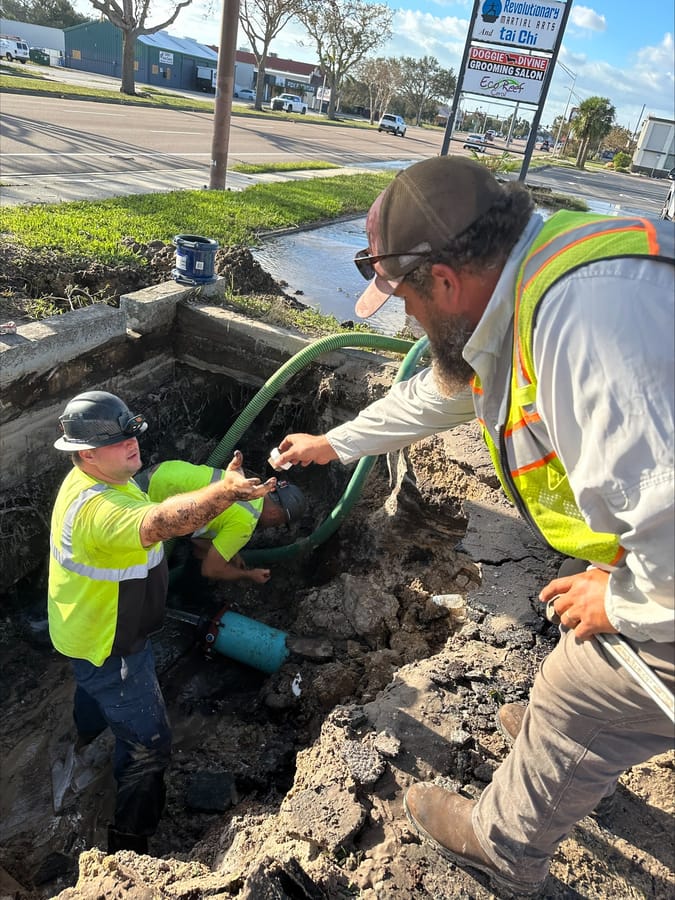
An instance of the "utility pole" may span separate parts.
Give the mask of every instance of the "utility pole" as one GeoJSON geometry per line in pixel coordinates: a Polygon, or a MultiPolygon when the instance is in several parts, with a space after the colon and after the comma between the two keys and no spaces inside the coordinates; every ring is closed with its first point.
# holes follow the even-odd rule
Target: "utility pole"
{"type": "Polygon", "coordinates": [[[240,0],[223,0],[217,70],[209,189],[224,190],[226,186],[226,177],[233,92],[234,87],[235,56],[240,0]]]}
{"type": "MultiPolygon", "coordinates": [[[[571,102],[574,91],[577,75],[559,60],[556,63],[561,66],[565,73],[573,79],[569,90],[569,94],[565,108],[554,144],[554,156],[555,154],[556,148],[560,143],[561,134],[564,126],[567,124],[567,115],[571,102]]],[[[556,155],[561,155],[560,152],[556,155]]]]}

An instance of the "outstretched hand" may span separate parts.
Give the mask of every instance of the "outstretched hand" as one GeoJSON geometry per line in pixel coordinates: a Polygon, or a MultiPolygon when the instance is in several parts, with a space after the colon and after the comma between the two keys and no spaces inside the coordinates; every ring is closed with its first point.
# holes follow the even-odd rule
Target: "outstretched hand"
{"type": "Polygon", "coordinates": [[[279,468],[288,463],[295,465],[300,464],[304,466],[314,463],[323,465],[338,458],[337,454],[324,435],[313,435],[302,433],[286,435],[279,444],[280,455],[275,462],[279,468]]]}
{"type": "Polygon", "coordinates": [[[609,621],[605,609],[605,596],[610,573],[591,566],[587,571],[573,575],[554,579],[540,592],[539,600],[546,603],[553,600],[553,607],[564,626],[574,630],[575,636],[581,640],[586,640],[598,633],[618,633],[609,621]]]}
{"type": "Polygon", "coordinates": [[[240,451],[236,450],[231,461],[228,465],[221,483],[226,497],[230,500],[248,500],[264,496],[277,488],[277,479],[272,477],[263,483],[256,477],[247,478],[244,473],[243,466],[243,456],[240,451]]]}

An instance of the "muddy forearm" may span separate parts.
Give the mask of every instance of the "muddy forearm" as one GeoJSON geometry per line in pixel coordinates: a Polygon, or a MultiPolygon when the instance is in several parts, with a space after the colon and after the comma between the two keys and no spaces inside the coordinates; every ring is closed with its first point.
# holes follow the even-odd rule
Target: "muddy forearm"
{"type": "Polygon", "coordinates": [[[226,479],[196,491],[174,495],[151,509],[144,518],[140,531],[141,542],[146,547],[161,541],[191,533],[203,526],[238,499],[251,499],[262,496],[274,488],[273,484],[255,484],[258,479],[243,479],[234,486],[226,479]]]}

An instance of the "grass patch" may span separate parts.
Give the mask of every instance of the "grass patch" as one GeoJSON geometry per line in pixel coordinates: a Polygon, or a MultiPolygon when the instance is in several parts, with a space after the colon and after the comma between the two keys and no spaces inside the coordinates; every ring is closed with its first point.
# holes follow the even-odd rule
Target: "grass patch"
{"type": "Polygon", "coordinates": [[[325,161],[314,160],[310,161],[284,162],[275,162],[256,164],[249,164],[243,163],[233,166],[231,170],[237,172],[245,174],[257,174],[285,172],[304,170],[319,170],[339,168],[339,165],[325,161]]]}
{"type": "Polygon", "coordinates": [[[160,194],[134,195],[103,200],[0,208],[0,231],[11,236],[27,247],[58,248],[66,252],[96,257],[105,262],[119,262],[134,255],[132,250],[122,244],[122,238],[131,237],[140,242],[159,240],[169,243],[176,234],[198,234],[217,239],[223,245],[251,245],[263,233],[365,212],[378,194],[391,180],[393,173],[365,173],[331,178],[256,185],[240,192],[220,191],[185,191],[160,194]]]}
{"type": "Polygon", "coordinates": [[[318,337],[348,331],[372,332],[372,327],[366,323],[353,323],[344,326],[332,315],[327,315],[310,308],[300,310],[289,307],[282,298],[255,295],[227,294],[222,304],[252,319],[263,321],[267,324],[284,328],[293,328],[310,337],[318,337]]]}
{"type": "Polygon", "coordinates": [[[0,66],[0,91],[12,93],[24,93],[52,95],[61,98],[89,100],[114,103],[122,105],[165,107],[195,111],[213,112],[213,103],[166,93],[150,88],[145,88],[132,97],[113,90],[101,89],[55,81],[31,74],[4,74],[0,66]]]}
{"type": "Polygon", "coordinates": [[[531,186],[529,189],[536,204],[554,212],[561,209],[565,209],[573,211],[588,212],[589,210],[587,203],[583,200],[570,195],[555,193],[549,188],[531,186]]]}

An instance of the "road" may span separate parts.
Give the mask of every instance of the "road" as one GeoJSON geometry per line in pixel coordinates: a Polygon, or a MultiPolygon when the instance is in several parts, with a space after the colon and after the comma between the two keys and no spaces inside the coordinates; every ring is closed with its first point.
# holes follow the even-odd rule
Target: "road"
{"type": "MultiPolygon", "coordinates": [[[[213,120],[211,113],[136,107],[44,96],[28,96],[5,93],[2,100],[2,121],[0,125],[0,156],[2,163],[0,202],[6,205],[28,202],[53,202],[176,189],[200,189],[208,184],[213,120]]],[[[349,167],[401,166],[440,153],[443,131],[409,126],[405,139],[377,131],[316,123],[296,114],[285,119],[234,115],[231,121],[228,166],[241,162],[293,161],[318,159],[349,167]]],[[[661,180],[604,172],[582,172],[548,165],[542,169],[531,168],[526,183],[585,198],[596,212],[646,213],[658,217],[669,186],[661,180]]],[[[237,190],[253,183],[253,178],[228,171],[227,186],[237,190]]],[[[450,152],[468,154],[454,140],[450,152]]],[[[491,155],[502,151],[495,147],[491,155]]]]}
{"type": "MultiPolygon", "coordinates": [[[[201,188],[208,182],[213,116],[209,113],[133,107],[39,96],[3,95],[0,152],[2,159],[2,203],[66,200],[174,188],[201,188]]],[[[404,139],[372,130],[320,124],[295,114],[284,119],[240,116],[232,116],[228,160],[229,166],[239,163],[323,159],[344,167],[407,162],[439,154],[442,132],[412,127],[404,139]]]]}
{"type": "Polygon", "coordinates": [[[650,217],[658,218],[668,192],[669,183],[663,179],[653,179],[648,177],[618,173],[611,170],[603,171],[583,171],[551,165],[536,169],[531,169],[526,180],[528,185],[546,187],[557,193],[571,195],[587,202],[591,211],[603,214],[646,215],[650,217]]]}

